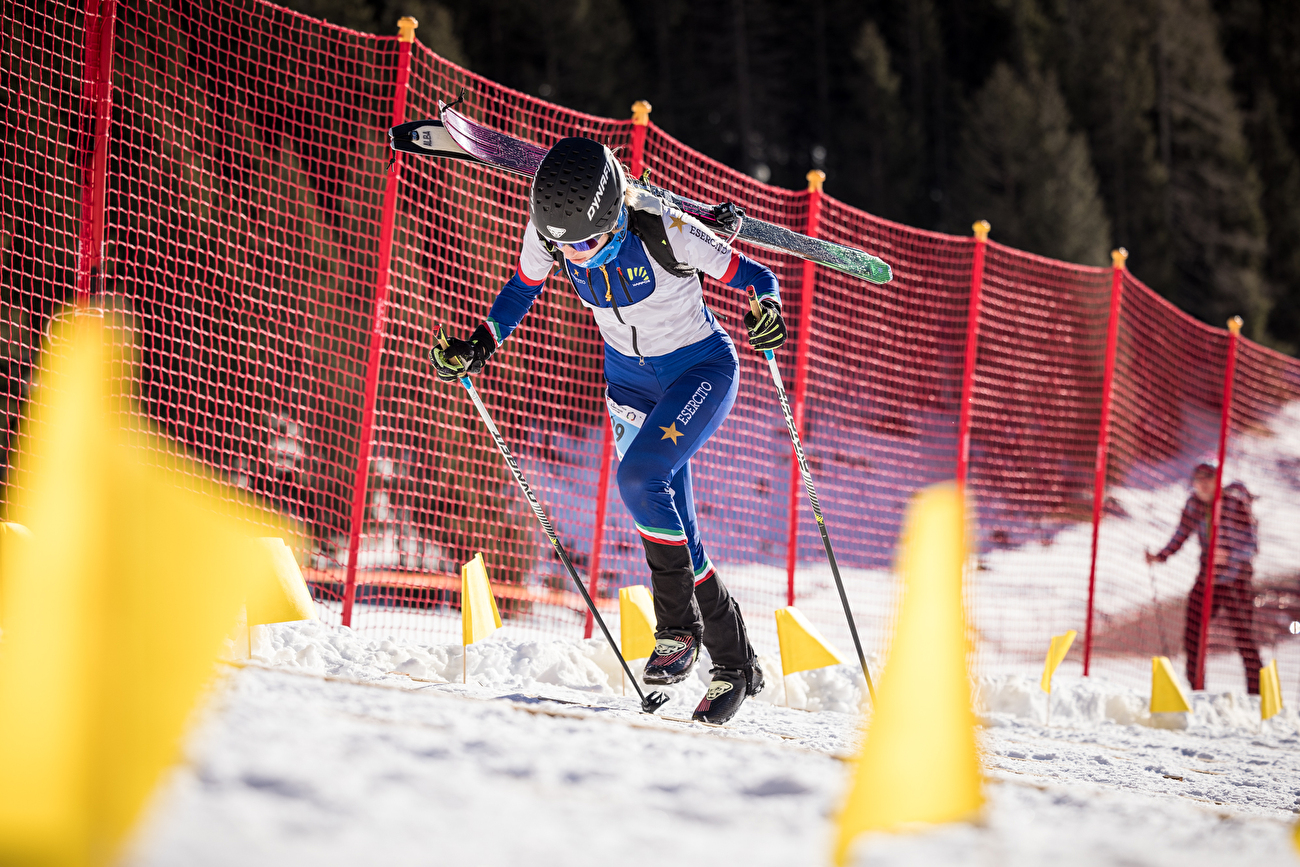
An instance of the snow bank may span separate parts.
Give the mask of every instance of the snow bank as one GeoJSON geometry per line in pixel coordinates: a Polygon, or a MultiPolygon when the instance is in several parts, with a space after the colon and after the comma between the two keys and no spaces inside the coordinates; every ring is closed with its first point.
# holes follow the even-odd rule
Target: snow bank
{"type": "MultiPolygon", "coordinates": [[[[437,683],[461,681],[463,664],[469,683],[496,688],[532,690],[548,685],[595,695],[622,694],[624,676],[615,655],[604,639],[523,639],[497,635],[471,646],[465,658],[460,644],[425,645],[394,637],[372,639],[345,627],[328,625],[318,621],[261,626],[255,630],[252,658],[261,663],[318,674],[362,680],[378,680],[395,674],[437,683]]],[[[763,655],[760,659],[768,687],[756,698],[760,702],[810,711],[857,712],[865,692],[864,680],[855,666],[842,665],[781,677],[779,657],[763,655]]],[[[693,704],[708,686],[710,663],[706,652],[693,680],[667,690],[676,699],[693,704]]],[[[631,661],[632,672],[639,674],[644,663],[631,661]]]]}
{"type": "Polygon", "coordinates": [[[596,642],[573,639],[491,640],[476,643],[465,656],[460,645],[423,645],[396,638],[372,639],[357,634],[347,627],[329,626],[319,621],[279,624],[258,628],[252,658],[271,665],[360,680],[373,680],[396,674],[436,682],[460,681],[463,668],[470,682],[523,689],[547,683],[585,692],[609,692],[609,673],[597,658],[601,651],[596,642]]]}
{"type": "MultiPolygon", "coordinates": [[[[1300,733],[1300,714],[1290,705],[1269,721],[1261,722],[1259,697],[1230,692],[1189,692],[1193,710],[1186,714],[1152,714],[1148,712],[1149,695],[1100,677],[1063,677],[1058,675],[1053,684],[1051,699],[1051,722],[1054,727],[1087,728],[1107,724],[1148,726],[1153,728],[1192,729],[1204,734],[1236,734],[1254,732],[1282,736],[1300,733]]],[[[1022,675],[995,675],[977,680],[975,704],[983,725],[990,727],[1028,723],[1038,725],[1047,724],[1048,695],[1041,690],[1038,680],[1022,675]]]]}
{"type": "MultiPolygon", "coordinates": [[[[252,658],[267,665],[365,681],[401,676],[437,683],[460,682],[464,663],[469,683],[496,689],[536,691],[545,687],[569,690],[591,697],[623,694],[623,675],[613,652],[603,639],[520,639],[497,635],[471,646],[463,662],[461,645],[423,645],[396,638],[371,639],[344,627],[310,621],[257,628],[252,658]]],[[[1057,675],[1051,700],[1051,724],[1058,727],[1087,728],[1109,724],[1197,730],[1207,734],[1253,732],[1281,735],[1300,732],[1300,715],[1293,706],[1264,724],[1259,719],[1259,698],[1237,693],[1192,693],[1192,714],[1149,714],[1147,694],[1099,676],[1088,678],[1057,675]]],[[[859,713],[866,685],[856,665],[838,665],[782,677],[779,657],[763,655],[760,660],[768,685],[755,702],[813,712],[859,713]]],[[[985,727],[1046,724],[1048,698],[1035,678],[1021,674],[999,674],[976,679],[975,709],[985,727]]],[[[677,706],[695,705],[710,679],[707,653],[693,678],[668,690],[677,706]]],[[[639,675],[644,663],[632,660],[631,669],[639,675]]]]}

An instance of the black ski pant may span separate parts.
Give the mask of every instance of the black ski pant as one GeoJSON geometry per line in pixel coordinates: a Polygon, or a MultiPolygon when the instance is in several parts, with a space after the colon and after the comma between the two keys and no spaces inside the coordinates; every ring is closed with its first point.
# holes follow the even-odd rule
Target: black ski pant
{"type": "Polygon", "coordinates": [[[686,546],[655,542],[642,538],[651,572],[657,636],[670,630],[693,633],[703,643],[716,667],[746,670],[754,657],[740,609],[714,569],[710,569],[705,578],[696,584],[689,551],[686,546]]]}

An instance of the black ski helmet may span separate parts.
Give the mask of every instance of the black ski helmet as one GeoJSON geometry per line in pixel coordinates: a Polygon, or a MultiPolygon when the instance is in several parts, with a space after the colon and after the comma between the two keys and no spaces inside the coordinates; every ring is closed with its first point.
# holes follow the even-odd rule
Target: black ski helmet
{"type": "Polygon", "coordinates": [[[617,225],[627,184],[622,168],[609,148],[593,140],[580,137],[568,137],[559,141],[547,152],[534,177],[530,192],[530,216],[532,224],[544,238],[556,243],[571,243],[586,240],[614,230],[617,225]]]}

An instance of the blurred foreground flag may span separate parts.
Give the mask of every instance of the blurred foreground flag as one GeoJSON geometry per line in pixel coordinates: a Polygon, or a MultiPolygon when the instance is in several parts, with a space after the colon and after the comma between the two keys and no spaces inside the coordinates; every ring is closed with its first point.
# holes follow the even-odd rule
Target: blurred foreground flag
{"type": "Polygon", "coordinates": [[[1189,712],[1191,708],[1186,696],[1176,679],[1170,660],[1163,656],[1152,657],[1152,690],[1149,711],[1153,713],[1166,713],[1189,712]]]}
{"type": "Polygon", "coordinates": [[[463,645],[469,645],[485,638],[502,625],[500,615],[492,593],[482,552],[462,566],[462,611],[463,645]]]}
{"type": "Polygon", "coordinates": [[[247,607],[247,626],[317,619],[311,595],[291,550],[282,538],[266,537],[257,540],[269,566],[253,574],[248,590],[247,607]]]}
{"type": "Polygon", "coordinates": [[[128,401],[110,390],[110,368],[126,383],[132,379],[105,340],[105,326],[83,314],[55,331],[41,365],[17,454],[19,463],[9,489],[12,516],[31,530],[30,540],[5,554],[3,651],[0,664],[0,864],[97,865],[115,860],[128,832],[165,768],[177,757],[180,738],[244,602],[247,576],[267,567],[265,556],[217,498],[180,490],[180,483],[212,485],[162,442],[145,434],[128,401]]]}
{"type": "Polygon", "coordinates": [[[1042,690],[1050,694],[1053,675],[1068,653],[1073,641],[1077,635],[1077,631],[1070,630],[1064,634],[1052,637],[1047,654],[1044,670],[1040,684],[1042,690]]]}
{"type": "Polygon", "coordinates": [[[645,585],[633,585],[619,589],[620,635],[621,651],[625,659],[637,659],[649,657],[653,651],[656,641],[655,636],[656,620],[651,593],[645,585]]]}
{"type": "Polygon", "coordinates": [[[1284,708],[1276,658],[1260,671],[1261,719],[1266,720],[1280,712],[1284,708]]]}
{"type": "Polygon", "coordinates": [[[964,504],[955,484],[939,484],[918,492],[909,506],[900,543],[898,570],[905,586],[902,606],[848,800],[840,817],[834,856],[837,865],[846,863],[854,839],[863,832],[898,830],[914,823],[941,823],[975,818],[983,802],[968,670],[968,641],[962,601],[962,574],[965,557],[964,504]]]}
{"type": "Polygon", "coordinates": [[[793,605],[774,611],[776,623],[783,676],[803,671],[844,663],[844,659],[809,621],[793,605]]]}
{"type": "Polygon", "coordinates": [[[16,552],[19,547],[27,543],[31,536],[27,528],[17,523],[5,522],[0,522],[0,631],[4,628],[3,589],[6,574],[12,570],[11,561],[16,556],[16,552]]]}

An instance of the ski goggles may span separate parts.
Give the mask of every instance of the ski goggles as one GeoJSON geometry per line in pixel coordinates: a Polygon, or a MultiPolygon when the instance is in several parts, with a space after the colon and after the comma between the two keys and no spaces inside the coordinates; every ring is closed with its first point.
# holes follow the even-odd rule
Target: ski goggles
{"type": "Polygon", "coordinates": [[[612,230],[598,234],[593,237],[579,241],[556,242],[559,246],[568,248],[580,253],[589,251],[601,246],[604,238],[609,235],[613,238],[619,238],[626,228],[628,216],[626,206],[620,209],[619,218],[612,230]]]}
{"type": "Polygon", "coordinates": [[[592,238],[580,241],[562,242],[557,242],[559,246],[568,248],[580,253],[589,251],[601,246],[603,241],[609,233],[600,233],[592,238]]]}

